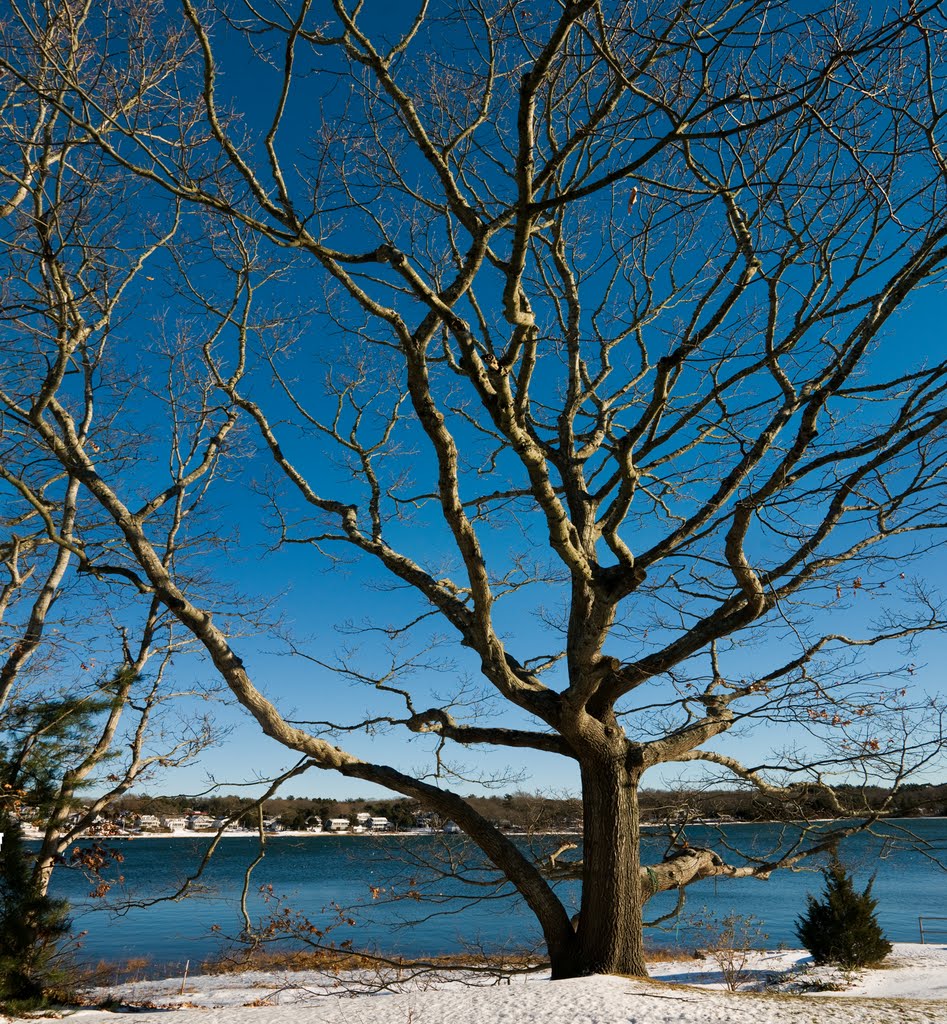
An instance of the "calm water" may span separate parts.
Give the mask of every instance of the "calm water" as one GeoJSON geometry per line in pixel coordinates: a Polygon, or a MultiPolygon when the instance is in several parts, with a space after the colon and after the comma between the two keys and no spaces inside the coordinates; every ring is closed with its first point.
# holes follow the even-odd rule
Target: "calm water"
{"type": "MultiPolygon", "coordinates": [[[[273,837],[267,844],[265,860],[254,870],[248,905],[254,920],[300,912],[319,929],[334,923],[330,938],[412,955],[462,951],[470,946],[522,948],[539,940],[530,912],[490,885],[475,888],[475,902],[445,898],[471,892],[452,880],[432,878],[427,862],[444,852],[475,876],[477,867],[464,861],[462,843],[435,838],[312,837],[273,837]],[[434,898],[434,903],[414,898],[421,894],[434,898]],[[402,898],[390,901],[392,891],[402,898]]],[[[238,903],[245,869],[257,852],[257,842],[251,838],[231,837],[222,841],[196,893],[183,901],[134,906],[170,892],[198,862],[207,840],[153,838],[110,843],[125,859],[111,871],[124,877],[105,901],[88,899],[89,882],[65,868],[55,872],[53,891],[76,905],[74,927],[88,932],[81,940],[83,960],[116,960],[143,956],[164,967],[208,958],[242,929],[238,903]]],[[[947,877],[925,853],[871,837],[858,837],[847,845],[844,859],[861,887],[874,871],[879,917],[890,940],[918,941],[918,915],[947,916],[947,877]]],[[[683,917],[650,932],[655,945],[696,945],[700,941],[690,920],[706,909],[719,917],[731,911],[761,919],[767,945],[795,945],[794,922],[804,907],[806,893],[821,890],[821,876],[812,871],[775,873],[769,881],[712,879],[689,887],[683,917]]],[[[751,845],[763,856],[782,839],[777,826],[735,825],[726,827],[734,845],[751,845]]],[[[903,823],[929,845],[929,852],[947,852],[947,819],[913,820],[903,823]]],[[[673,907],[674,896],[664,893],[647,905],[651,919],[673,907]]],[[[688,834],[691,845],[714,845],[711,831],[693,827],[688,834]]],[[[578,885],[570,882],[559,890],[567,906],[578,902],[578,885]]],[[[647,840],[649,859],[659,859],[663,843],[655,836],[647,840]]]]}

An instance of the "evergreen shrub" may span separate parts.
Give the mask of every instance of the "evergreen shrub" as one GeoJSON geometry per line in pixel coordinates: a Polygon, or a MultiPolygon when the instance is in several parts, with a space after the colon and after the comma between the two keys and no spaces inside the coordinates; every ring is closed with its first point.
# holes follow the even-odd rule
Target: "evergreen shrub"
{"type": "Polygon", "coordinates": [[[796,935],[818,964],[832,964],[848,969],[872,965],[881,961],[892,949],[891,943],[885,938],[876,916],[877,901],[872,895],[873,876],[862,893],[855,890],[852,877],[836,856],[822,873],[825,885],[821,900],[811,895],[807,896],[807,909],[805,914],[796,921],[796,935]]]}

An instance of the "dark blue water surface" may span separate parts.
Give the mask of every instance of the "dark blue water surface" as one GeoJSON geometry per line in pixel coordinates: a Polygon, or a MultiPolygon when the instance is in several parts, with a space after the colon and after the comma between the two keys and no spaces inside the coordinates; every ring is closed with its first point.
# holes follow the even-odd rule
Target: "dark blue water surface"
{"type": "MultiPolygon", "coordinates": [[[[458,837],[275,837],[267,840],[265,857],[253,872],[247,906],[255,923],[268,920],[298,921],[297,914],[327,934],[327,940],[409,955],[449,953],[472,948],[524,948],[539,941],[539,932],[529,911],[479,871],[458,837]],[[453,879],[433,877],[428,862],[446,856],[479,884],[472,889],[453,879]]],[[[239,907],[244,871],[260,850],[255,838],[225,837],[189,898],[136,906],[172,892],[197,865],[209,840],[158,837],[106,843],[124,857],[109,872],[117,880],[106,898],[89,898],[90,882],[73,870],[57,869],[52,889],[75,905],[74,928],[82,930],[81,957],[87,961],[148,957],[158,967],[172,968],[189,960],[193,965],[218,953],[244,927],[239,907]]],[[[918,941],[918,915],[947,917],[947,876],[928,854],[947,849],[947,819],[914,819],[885,826],[894,837],[900,827],[909,828],[928,850],[872,836],[857,836],[844,847],[844,860],[862,887],[875,872],[879,919],[892,941],[918,941]]],[[[822,878],[812,869],[800,872],[778,871],[768,880],[719,878],[690,885],[683,914],[649,933],[653,945],[699,945],[692,919],[710,914],[719,918],[731,912],[760,919],[766,945],[797,945],[793,924],[805,906],[806,893],[820,891],[822,878]]],[[[763,857],[788,837],[777,825],[727,825],[723,838],[715,829],[689,828],[690,845],[720,847],[721,841],[763,857]]],[[[653,919],[672,908],[677,895],[665,893],[648,903],[647,915],[653,919]]],[[[657,835],[646,838],[644,860],[659,860],[666,843],[657,835]]],[[[578,906],[579,884],[567,881],[558,891],[568,907],[578,906]]],[[[559,839],[545,839],[546,849],[556,849],[559,839]]],[[[727,862],[740,862],[727,852],[727,862]]]]}

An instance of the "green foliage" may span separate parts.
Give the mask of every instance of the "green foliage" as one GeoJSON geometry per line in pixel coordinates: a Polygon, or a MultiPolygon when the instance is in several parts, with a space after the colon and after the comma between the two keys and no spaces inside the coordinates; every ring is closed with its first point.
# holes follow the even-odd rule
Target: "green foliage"
{"type": "Polygon", "coordinates": [[[115,698],[111,691],[124,673],[120,672],[110,680],[100,683],[98,696],[78,698],[66,696],[32,700],[10,706],[4,712],[0,727],[0,782],[22,792],[25,801],[46,817],[62,799],[62,783],[70,767],[82,761],[95,744],[97,717],[109,711],[115,698]]]}
{"type": "Polygon", "coordinates": [[[66,901],[54,899],[40,891],[33,876],[32,867],[19,826],[6,814],[0,814],[0,828],[4,835],[0,856],[0,1007],[9,1012],[18,1013],[45,1005],[50,997],[61,992],[69,976],[68,966],[59,946],[70,930],[66,901]]]}
{"type": "Polygon", "coordinates": [[[836,856],[822,873],[825,885],[821,902],[811,895],[807,896],[807,912],[797,920],[796,931],[801,942],[812,955],[817,964],[834,964],[849,969],[871,965],[880,962],[892,949],[891,943],[886,940],[876,917],[877,902],[871,894],[873,877],[861,893],[855,890],[852,877],[845,869],[836,856]]]}
{"type": "Polygon", "coordinates": [[[94,745],[96,718],[110,710],[130,678],[126,670],[121,670],[100,684],[96,693],[86,697],[50,696],[8,704],[0,721],[0,832],[4,833],[0,854],[0,1008],[19,1014],[61,996],[71,973],[62,946],[71,929],[67,902],[49,897],[45,886],[49,876],[40,870],[25,845],[18,818],[27,805],[43,819],[71,808],[77,781],[69,776],[71,767],[88,755],[94,745]]]}

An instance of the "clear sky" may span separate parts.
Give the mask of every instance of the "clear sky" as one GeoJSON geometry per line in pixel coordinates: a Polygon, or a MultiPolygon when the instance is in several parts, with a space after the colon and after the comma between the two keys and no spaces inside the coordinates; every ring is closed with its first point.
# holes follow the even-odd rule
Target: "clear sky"
{"type": "MultiPolygon", "coordinates": [[[[256,534],[244,523],[241,543],[229,549],[229,572],[238,589],[276,603],[272,610],[284,615],[283,626],[308,653],[328,662],[357,648],[359,664],[371,669],[385,664],[387,656],[375,638],[352,635],[357,626],[396,623],[404,618],[397,599],[379,589],[380,574],[372,567],[355,564],[332,567],[300,556],[295,549],[272,553],[268,532],[256,534]]],[[[356,719],[371,709],[371,692],[321,667],[288,655],[282,642],[272,637],[251,635],[236,644],[261,689],[283,709],[296,709],[300,718],[356,719]]],[[[211,779],[223,784],[222,791],[236,791],[227,785],[272,775],[295,764],[295,757],[265,736],[242,709],[223,703],[213,712],[227,736],[192,766],[167,773],[147,788],[152,792],[200,793],[211,779]]],[[[454,758],[469,769],[471,782],[452,783],[460,793],[480,791],[476,775],[496,775],[499,792],[518,789],[575,794],[579,789],[578,771],[571,761],[546,753],[478,747],[474,752],[456,751],[454,758]]],[[[934,633],[923,638],[910,656],[895,646],[871,652],[866,663],[876,671],[893,670],[892,686],[909,685],[914,693],[945,694],[944,665],[947,661],[947,637],[934,633]]],[[[941,346],[939,325],[944,299],[941,287],[920,292],[894,328],[891,361],[923,362],[930,345],[941,346]]],[[[395,732],[343,737],[342,744],[357,755],[425,772],[429,766],[433,740],[395,732]]],[[[380,788],[314,769],[287,784],[283,792],[302,796],[355,797],[391,796],[380,788]]],[[[854,630],[880,615],[887,593],[865,589],[829,612],[818,612],[833,630],[854,630]]],[[[788,744],[796,735],[786,727],[742,731],[718,745],[751,763],[788,744]]],[[[911,578],[921,579],[939,592],[947,560],[941,547],[907,568],[911,578]]],[[[765,633],[738,658],[747,676],[770,667],[772,636],[765,633]]],[[[534,618],[516,616],[516,637],[523,651],[545,650],[547,634],[534,618]]],[[[645,784],[657,788],[696,778],[697,771],[666,765],[646,776],[645,784]]],[[[477,665],[454,644],[448,643],[442,654],[475,680],[477,665]]],[[[213,678],[199,659],[182,659],[180,680],[213,678]]],[[[456,673],[449,670],[445,679],[438,673],[418,673],[432,691],[448,688],[456,673]]],[[[241,518],[239,484],[220,511],[241,518]]],[[[921,780],[942,779],[941,769],[921,780]]]]}
{"type": "MultiPolygon", "coordinates": [[[[262,691],[292,720],[345,724],[396,706],[389,694],[379,706],[378,690],[331,670],[332,663],[370,675],[383,673],[391,661],[405,661],[391,687],[409,680],[419,709],[437,705],[445,692],[486,712],[476,658],[459,646],[447,625],[424,621],[421,647],[401,644],[393,632],[427,610],[409,591],[388,586],[377,569],[363,561],[332,562],[316,544],[275,548],[277,518],[267,496],[278,485],[251,429],[239,435],[202,507],[210,531],[223,539],[204,564],[213,582],[196,581],[195,592],[211,594],[217,619],[234,623],[234,647],[262,691]]],[[[313,415],[330,420],[333,398],[325,380],[345,377],[359,335],[379,341],[340,296],[328,290],[316,262],[263,250],[277,279],[260,284],[261,310],[278,328],[261,330],[246,391],[269,410],[282,444],[322,493],[348,500],[350,468],[342,458],[330,459],[317,431],[289,424],[298,413],[269,377],[265,357],[271,356],[313,415]]],[[[157,453],[165,430],[154,396],[168,338],[200,337],[210,317],[166,279],[157,263],[158,280],[115,332],[116,350],[133,376],[128,389],[134,426],[157,453]]],[[[321,148],[320,126],[338,127],[356,92],[329,51],[303,58],[278,141],[296,189],[323,157],[339,160],[388,136],[337,138],[321,148]]],[[[211,705],[224,736],[195,765],[156,777],[145,786],[150,792],[197,793],[214,780],[225,790],[287,768],[297,757],[263,737],[245,713],[223,699],[211,705]]],[[[425,204],[411,205],[409,189],[430,187],[420,158],[395,152],[404,179],[397,199],[383,189],[376,204],[364,177],[352,179],[365,197],[362,209],[323,215],[331,242],[357,252],[377,245],[370,220],[387,221],[399,240],[412,242],[425,272],[442,257],[447,245],[442,229],[427,226],[425,204]]],[[[252,40],[272,63],[251,59],[248,43],[222,24],[214,37],[221,61],[217,87],[221,105],[233,108],[251,160],[266,166],[261,139],[277,98],[282,56],[263,37],[252,40]]],[[[878,616],[893,592],[919,574],[937,589],[946,564],[940,548],[904,567],[881,566],[871,578],[832,597],[835,583],[805,613],[813,628],[857,630],[878,616]]],[[[536,752],[477,749],[454,754],[460,778],[450,784],[463,794],[491,779],[500,788],[576,793],[579,779],[571,761],[536,752]]],[[[939,283],[921,291],[884,336],[872,373],[897,376],[901,368],[943,356],[943,287],[939,283]]],[[[546,653],[557,637],[552,627],[565,596],[561,581],[507,598],[498,619],[504,640],[521,661],[546,653]]],[[[636,209],[626,184],[588,208],[588,249],[587,287],[600,292],[611,270],[594,264],[595,233],[609,230],[608,218],[622,210],[631,237],[650,200],[677,211],[675,189],[643,181],[636,209]]],[[[512,566],[519,554],[545,565],[544,528],[535,513],[514,511],[481,532],[491,568],[512,566]]],[[[388,541],[409,551],[434,574],[454,572],[445,530],[418,500],[418,510],[388,524],[388,541]]],[[[944,693],[942,671],[947,643],[937,635],[912,652],[871,652],[869,668],[882,674],[910,664],[910,672],[892,678],[890,687],[944,693]]],[[[359,756],[422,773],[430,770],[433,741],[378,728],[365,735],[342,735],[340,744],[359,756]]],[[[731,678],[753,678],[791,650],[796,635],[777,615],[775,628],[748,635],[746,647],[721,652],[731,678]]],[[[643,599],[645,614],[661,624],[652,635],[635,618],[634,598],[626,632],[617,631],[606,652],[628,661],[673,632],[692,610],[683,604],[661,622],[660,597],[643,599]]],[[[416,478],[418,493],[429,495],[434,486],[427,443],[406,415],[402,447],[384,473],[416,478]]],[[[742,728],[719,743],[751,762],[804,737],[779,721],[750,734],[742,728]]],[[[380,789],[314,770],[285,787],[293,794],[336,797],[381,795],[380,789]]],[[[414,5],[367,0],[362,19],[376,37],[395,37],[414,5]]],[[[711,275],[719,254],[701,249],[702,214],[695,214],[692,236],[681,230],[683,256],[675,271],[711,275]]],[[[212,665],[189,652],[176,659],[175,684],[183,688],[215,683],[212,665]]],[[[484,437],[460,426],[458,436],[474,492],[487,462],[484,437]]],[[[697,302],[687,297],[654,328],[655,355],[671,344],[697,302]]],[[[221,299],[230,284],[218,265],[188,267],[200,298],[221,299]]],[[[126,469],[122,484],[131,492],[160,476],[161,454],[126,469]]],[[[402,71],[407,81],[441,73],[436,53],[412,53],[402,71]]],[[[292,529],[316,534],[324,527],[288,497],[284,506],[292,529]]],[[[386,405],[384,350],[380,345],[366,375],[386,405]]],[[[708,492],[723,470],[694,458],[703,480],[681,504],[708,492]]],[[[492,307],[485,321],[502,321],[495,279],[480,292],[492,307]]],[[[759,310],[747,308],[744,323],[725,321],[734,338],[758,325],[759,310]]],[[[676,227],[668,213],[656,254],[669,254],[676,227]]],[[[681,772],[673,766],[645,778],[645,785],[669,785],[681,772]]],[[[652,283],[667,285],[669,259],[655,258],[652,283]]],[[[537,375],[537,388],[552,396],[560,382],[552,372],[537,375]]],[[[642,545],[661,525],[656,518],[633,538],[642,545]]],[[[554,331],[546,341],[555,368],[560,346],[554,331]]],[[[526,725],[524,715],[506,710],[503,724],[526,725]]],[[[444,29],[443,48],[459,45],[456,29],[444,29]]],[[[610,304],[631,303],[619,286],[608,295],[610,304]]],[[[496,455],[496,477],[502,481],[509,453],[496,455]]],[[[183,704],[184,717],[207,708],[202,700],[183,704]]],[[[670,698],[669,684],[656,688],[655,702],[670,698]]],[[[498,173],[484,187],[510,186],[498,173]]],[[[707,675],[707,657],[688,667],[707,675]]],[[[553,324],[554,298],[545,298],[545,308],[553,324]]],[[[712,340],[711,345],[728,346],[730,337],[712,340]]],[[[141,217],[153,212],[143,199],[141,217]]]]}

